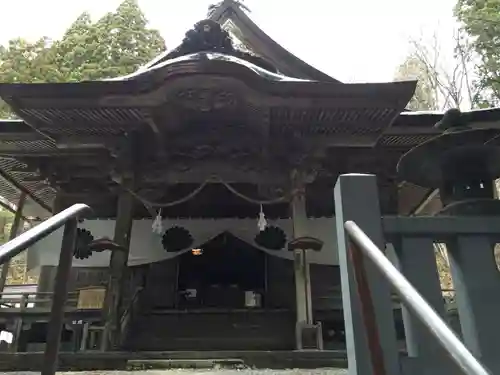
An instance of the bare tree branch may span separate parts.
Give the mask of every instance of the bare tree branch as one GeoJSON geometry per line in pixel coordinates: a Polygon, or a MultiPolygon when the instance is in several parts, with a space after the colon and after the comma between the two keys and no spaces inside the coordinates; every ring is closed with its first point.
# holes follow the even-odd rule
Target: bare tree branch
{"type": "Polygon", "coordinates": [[[478,103],[480,96],[480,88],[475,85],[473,79],[473,71],[475,67],[473,61],[473,50],[467,46],[465,38],[460,30],[456,30],[453,35],[454,41],[454,52],[450,53],[451,61],[447,61],[443,55],[437,32],[433,34],[431,40],[426,42],[422,38],[419,40],[411,40],[410,43],[414,51],[414,56],[419,59],[422,64],[425,68],[425,72],[429,80],[440,108],[445,109],[453,107],[463,107],[474,108],[478,103]]]}

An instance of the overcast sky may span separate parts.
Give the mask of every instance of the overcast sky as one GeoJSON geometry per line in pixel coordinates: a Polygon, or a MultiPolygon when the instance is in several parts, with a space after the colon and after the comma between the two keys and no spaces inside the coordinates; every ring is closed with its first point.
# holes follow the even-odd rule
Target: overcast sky
{"type": "MultiPolygon", "coordinates": [[[[444,49],[452,47],[449,41],[453,27],[452,8],[456,0],[313,0],[302,1],[282,0],[246,0],[245,4],[251,9],[250,17],[269,35],[279,43],[305,61],[328,74],[344,81],[392,81],[395,69],[409,51],[408,38],[419,38],[422,33],[431,35],[437,28],[444,49]]],[[[81,12],[88,11],[96,18],[108,11],[112,11],[121,0],[1,0],[2,19],[0,23],[0,43],[5,43],[8,39],[19,36],[32,39],[42,36],[58,38],[81,12]]],[[[184,34],[195,22],[204,18],[209,4],[218,0],[138,0],[153,28],[159,29],[166,41],[168,48],[173,48],[179,44],[184,34]]]]}

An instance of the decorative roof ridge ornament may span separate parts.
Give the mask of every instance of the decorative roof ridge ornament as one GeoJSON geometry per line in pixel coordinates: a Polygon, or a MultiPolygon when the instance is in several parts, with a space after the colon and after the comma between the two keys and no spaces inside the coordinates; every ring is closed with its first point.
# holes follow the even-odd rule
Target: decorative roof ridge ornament
{"type": "Polygon", "coordinates": [[[215,12],[221,8],[225,7],[229,8],[230,7],[235,7],[249,13],[251,12],[249,8],[244,4],[242,0],[222,0],[218,2],[219,3],[209,5],[208,9],[208,13],[207,16],[210,17],[215,12]]]}
{"type": "Polygon", "coordinates": [[[166,55],[165,60],[170,60],[187,55],[204,52],[216,52],[236,57],[247,61],[273,73],[279,73],[277,69],[269,62],[263,58],[254,54],[235,48],[228,31],[224,30],[220,24],[210,19],[206,19],[196,23],[193,28],[186,33],[181,45],[166,55]]]}

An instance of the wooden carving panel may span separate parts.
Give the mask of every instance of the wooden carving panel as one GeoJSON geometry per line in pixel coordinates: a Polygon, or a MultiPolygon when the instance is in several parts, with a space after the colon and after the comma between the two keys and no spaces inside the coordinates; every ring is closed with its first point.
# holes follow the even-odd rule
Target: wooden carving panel
{"type": "MultiPolygon", "coordinates": [[[[168,135],[168,167],[166,173],[179,175],[190,174],[196,170],[201,170],[202,174],[218,175],[223,174],[225,178],[231,179],[231,171],[238,173],[252,173],[270,169],[263,159],[265,154],[265,143],[260,129],[253,129],[246,125],[220,122],[215,119],[204,123],[191,123],[183,127],[182,131],[172,132],[168,135]]],[[[181,175],[178,180],[184,180],[181,175]]]]}
{"type": "Polygon", "coordinates": [[[183,89],[176,92],[175,97],[176,102],[183,107],[189,109],[202,112],[208,112],[238,106],[239,101],[236,95],[230,91],[218,88],[186,88],[188,89],[183,89]]]}

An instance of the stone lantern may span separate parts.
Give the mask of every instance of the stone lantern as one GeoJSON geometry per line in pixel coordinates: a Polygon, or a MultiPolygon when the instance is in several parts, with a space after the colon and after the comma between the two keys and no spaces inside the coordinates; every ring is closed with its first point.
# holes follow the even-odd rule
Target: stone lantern
{"type": "MultiPolygon", "coordinates": [[[[495,180],[500,177],[500,147],[497,141],[500,134],[498,129],[476,128],[470,127],[471,117],[479,112],[462,113],[457,109],[447,111],[436,127],[443,132],[434,138],[417,146],[405,154],[398,163],[398,172],[400,179],[427,188],[438,189],[444,207],[438,214],[442,218],[435,220],[436,232],[427,234],[432,240],[446,243],[455,293],[455,298],[463,341],[476,357],[481,359],[494,374],[500,372],[500,361],[497,351],[492,348],[500,346],[500,336],[497,327],[500,314],[500,300],[494,296],[500,295],[500,276],[495,262],[494,247],[498,239],[491,236],[500,234],[500,200],[495,199],[495,180]]],[[[431,268],[417,271],[425,279],[431,273],[431,268]]],[[[433,254],[427,258],[433,260],[432,265],[428,262],[426,267],[436,267],[433,254]]],[[[422,258],[424,249],[420,248],[418,256],[422,258]]],[[[418,283],[424,285],[425,281],[418,279],[418,283]]]]}
{"type": "Polygon", "coordinates": [[[436,128],[441,129],[443,133],[415,147],[402,156],[397,167],[400,179],[427,188],[439,189],[441,200],[444,207],[440,214],[453,215],[494,215],[500,213],[500,201],[495,200],[494,185],[494,180],[500,177],[500,147],[494,142],[500,133],[497,129],[477,129],[471,128],[468,122],[469,113],[465,114],[456,109],[452,109],[445,113],[442,120],[436,124],[436,128]]]}

